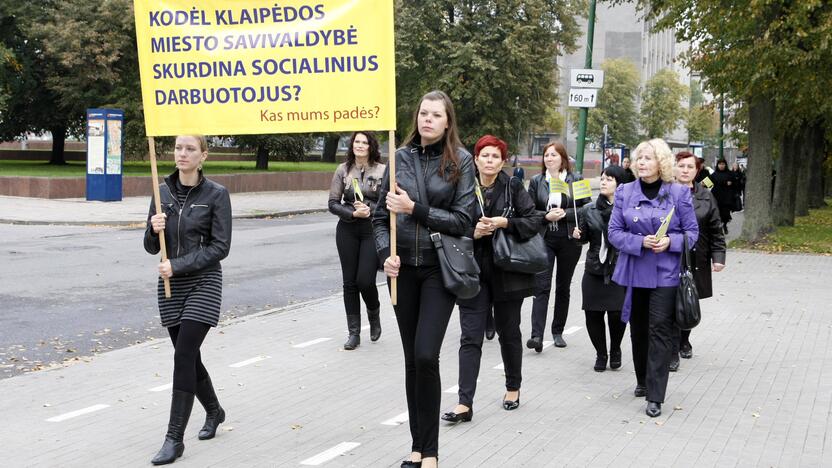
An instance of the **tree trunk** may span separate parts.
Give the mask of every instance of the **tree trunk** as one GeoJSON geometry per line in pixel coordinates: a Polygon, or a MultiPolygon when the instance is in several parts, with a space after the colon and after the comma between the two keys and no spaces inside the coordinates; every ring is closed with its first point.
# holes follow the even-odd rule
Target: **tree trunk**
{"type": "Polygon", "coordinates": [[[336,157],[338,146],[340,139],[340,135],[336,134],[332,134],[325,137],[324,147],[322,155],[322,162],[336,162],[336,157]]]}
{"type": "Polygon", "coordinates": [[[266,146],[261,144],[256,147],[256,170],[268,170],[269,156],[269,152],[266,146]]]}
{"type": "Polygon", "coordinates": [[[744,219],[741,237],[746,241],[755,242],[761,240],[764,235],[772,230],[771,204],[772,138],[774,131],[774,116],[775,106],[772,98],[765,96],[759,96],[752,99],[749,104],[749,156],[748,160],[746,194],[748,198],[744,212],[744,219]]]}
{"type": "Polygon", "coordinates": [[[65,138],[67,130],[65,126],[57,126],[49,129],[52,135],[52,145],[51,156],[49,164],[58,165],[66,165],[64,149],[65,145],[65,138]]]}
{"type": "Polygon", "coordinates": [[[797,156],[802,153],[804,132],[802,128],[798,132],[786,131],[781,140],[779,157],[775,164],[777,175],[775,181],[772,208],[772,222],[778,226],[793,226],[795,215],[795,203],[797,171],[797,156]]]}
{"type": "Polygon", "coordinates": [[[818,209],[826,206],[824,198],[825,191],[824,190],[825,169],[824,164],[826,157],[826,140],[825,135],[826,129],[822,124],[814,126],[810,142],[814,149],[812,165],[809,180],[809,184],[808,205],[810,209],[818,209]]]}
{"type": "Polygon", "coordinates": [[[804,139],[800,149],[800,153],[796,155],[796,179],[793,187],[795,194],[795,216],[808,216],[808,203],[809,181],[815,149],[810,139],[813,133],[812,126],[807,126],[805,130],[801,131],[801,135],[804,139]]]}

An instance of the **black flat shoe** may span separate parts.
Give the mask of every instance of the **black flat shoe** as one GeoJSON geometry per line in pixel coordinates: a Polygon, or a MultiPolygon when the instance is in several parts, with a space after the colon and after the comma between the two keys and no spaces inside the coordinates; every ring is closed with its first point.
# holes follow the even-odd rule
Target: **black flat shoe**
{"type": "Polygon", "coordinates": [[[520,403],[519,394],[519,390],[517,400],[512,401],[510,400],[506,400],[504,396],[503,406],[503,409],[507,411],[511,411],[516,409],[519,407],[520,403]]]}
{"type": "Polygon", "coordinates": [[[594,370],[597,372],[604,372],[606,368],[607,360],[608,356],[606,355],[601,355],[596,357],[596,360],[594,366],[594,370]]]}
{"type": "Polygon", "coordinates": [[[532,349],[539,353],[542,352],[543,347],[541,338],[539,337],[532,337],[527,341],[526,346],[527,348],[532,349]]]}
{"type": "Polygon", "coordinates": [[[672,372],[677,372],[679,368],[679,361],[678,357],[673,357],[675,358],[672,358],[668,366],[669,371],[672,372]]]}
{"type": "Polygon", "coordinates": [[[680,353],[679,354],[681,358],[687,359],[691,359],[693,354],[692,353],[692,346],[689,344],[683,344],[680,349],[680,353]]]}
{"type": "Polygon", "coordinates": [[[422,462],[420,461],[416,462],[408,460],[402,461],[401,468],[418,468],[422,466],[422,462]]]}
{"type": "Polygon", "coordinates": [[[473,415],[473,411],[470,407],[469,410],[463,413],[450,412],[444,413],[441,417],[442,420],[453,423],[466,422],[471,422],[473,415]]]}
{"type": "Polygon", "coordinates": [[[620,368],[622,364],[622,354],[620,350],[616,351],[611,351],[610,356],[609,365],[611,369],[615,370],[620,368]]]}
{"type": "Polygon", "coordinates": [[[557,334],[553,336],[553,338],[554,346],[560,348],[565,348],[567,345],[565,341],[562,336],[563,335],[557,334]]]}
{"type": "Polygon", "coordinates": [[[646,409],[646,413],[649,417],[653,418],[657,417],[661,415],[661,403],[657,402],[648,401],[646,409]]]}
{"type": "Polygon", "coordinates": [[[645,385],[640,385],[640,384],[635,387],[634,394],[635,397],[646,397],[647,393],[647,390],[645,385]]]}

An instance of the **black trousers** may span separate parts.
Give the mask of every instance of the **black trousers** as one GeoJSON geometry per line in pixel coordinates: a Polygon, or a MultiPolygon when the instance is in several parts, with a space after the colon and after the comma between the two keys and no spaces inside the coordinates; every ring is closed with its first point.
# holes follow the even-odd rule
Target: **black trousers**
{"type": "Polygon", "coordinates": [[[522,364],[522,334],[520,330],[522,299],[506,301],[494,301],[490,282],[482,282],[479,294],[473,298],[458,301],[460,317],[461,334],[460,338],[458,392],[460,404],[472,407],[481,362],[482,350],[488,315],[493,312],[495,329],[499,336],[500,347],[506,378],[506,390],[511,391],[520,390],[522,378],[521,370],[522,364]]]}
{"type": "Polygon", "coordinates": [[[669,372],[668,365],[670,360],[673,336],[677,329],[674,323],[675,300],[677,287],[660,287],[655,289],[633,288],[632,295],[632,310],[630,320],[630,331],[635,371],[638,383],[647,386],[647,400],[662,403],[665,398],[669,372]]]}
{"type": "Polygon", "coordinates": [[[439,418],[441,401],[441,385],[439,367],[440,350],[456,299],[443,285],[439,265],[414,267],[402,264],[398,279],[398,305],[394,306],[405,359],[405,383],[412,444],[412,451],[421,453],[423,457],[438,457],[439,418]]]}
{"type": "Polygon", "coordinates": [[[360,316],[360,294],[369,310],[379,308],[378,292],[375,284],[378,265],[378,261],[373,234],[372,225],[369,221],[359,221],[351,223],[339,221],[336,228],[336,244],[341,264],[343,281],[343,297],[346,314],[360,316]]]}
{"type": "Polygon", "coordinates": [[[209,375],[201,360],[200,347],[211,327],[203,323],[185,319],[181,321],[179,325],[168,327],[168,332],[175,349],[174,358],[173,389],[195,394],[197,382],[206,379],[209,375]]]}
{"type": "Polygon", "coordinates": [[[604,321],[604,316],[608,315],[608,323],[610,339],[610,351],[621,351],[620,347],[626,328],[626,324],[621,321],[621,311],[590,311],[585,311],[587,332],[596,351],[597,356],[604,356],[608,355],[607,348],[606,333],[604,321]]]}
{"type": "Polygon", "coordinates": [[[682,330],[676,327],[675,332],[676,332],[673,337],[671,356],[674,357],[678,356],[680,349],[680,345],[690,345],[689,337],[690,339],[691,330],[682,330]]]}
{"type": "Polygon", "coordinates": [[[569,306],[571,283],[575,269],[581,255],[581,246],[567,237],[558,237],[548,234],[545,238],[549,268],[535,276],[535,293],[532,311],[532,331],[531,336],[543,338],[552,283],[554,265],[557,263],[555,277],[555,295],[554,314],[551,331],[553,335],[561,334],[566,324],[569,306]]]}

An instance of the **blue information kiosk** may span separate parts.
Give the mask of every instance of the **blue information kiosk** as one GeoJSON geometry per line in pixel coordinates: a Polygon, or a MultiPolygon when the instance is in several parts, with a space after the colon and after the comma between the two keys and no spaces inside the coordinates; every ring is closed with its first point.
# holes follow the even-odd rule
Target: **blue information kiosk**
{"type": "Polygon", "coordinates": [[[87,109],[87,164],[86,187],[86,199],[90,201],[122,201],[122,176],[123,168],[122,133],[124,117],[124,111],[117,109],[87,109]]]}

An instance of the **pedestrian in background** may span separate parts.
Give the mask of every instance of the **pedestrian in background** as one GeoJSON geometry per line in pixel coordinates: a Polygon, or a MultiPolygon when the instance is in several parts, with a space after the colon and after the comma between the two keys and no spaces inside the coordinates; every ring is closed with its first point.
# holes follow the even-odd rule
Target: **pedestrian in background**
{"type": "Polygon", "coordinates": [[[629,183],[635,181],[636,177],[631,166],[631,160],[630,156],[626,156],[622,158],[622,162],[621,166],[624,170],[624,174],[623,183],[629,183]]]}
{"type": "Polygon", "coordinates": [[[717,169],[709,176],[714,185],[711,190],[717,202],[723,227],[724,234],[728,234],[728,224],[732,219],[731,213],[734,207],[734,198],[736,185],[736,181],[732,172],[728,170],[726,159],[720,159],[717,163],[717,169]]]}
{"type": "Polygon", "coordinates": [[[331,182],[328,205],[329,211],[339,217],[336,229],[336,244],[341,265],[343,282],[343,297],[348,328],[348,337],[343,346],[345,350],[353,350],[360,345],[361,317],[361,296],[366,304],[371,341],[376,342],[381,335],[380,306],[376,284],[376,274],[378,267],[371,216],[376,207],[381,183],[386,166],[381,163],[378,141],[372,133],[364,131],[352,133],[345,163],[339,165],[331,182]]]}
{"type": "Polygon", "coordinates": [[[576,205],[573,200],[571,183],[581,179],[571,173],[572,167],[563,142],[556,141],[546,145],[543,150],[544,154],[540,174],[535,175],[530,181],[528,192],[535,204],[536,209],[545,213],[541,226],[547,250],[549,268],[535,276],[535,293],[532,310],[532,325],[531,336],[525,346],[541,353],[543,346],[543,340],[554,269],[556,263],[555,282],[555,302],[551,329],[555,347],[567,347],[562,335],[567,320],[570,297],[571,281],[581,253],[581,246],[571,238],[571,234],[576,225],[576,209],[588,203],[588,198],[578,200],[576,205]],[[550,190],[551,183],[556,180],[569,185],[569,194],[556,193],[550,190]]]}
{"type": "Polygon", "coordinates": [[[214,438],[218,425],[225,421],[225,412],[219,403],[209,375],[201,359],[200,348],[210,328],[218,325],[222,298],[222,270],[220,262],[228,255],[231,241],[232,221],[230,197],[225,187],[204,177],[201,166],[207,157],[207,142],[204,136],[183,135],[176,138],[174,153],[176,169],[160,186],[160,201],[164,213],[156,213],[154,199],[151,203],[144,239],[144,249],[151,254],[157,254],[161,251],[159,233],[164,230],[168,260],[158,265],[159,279],[157,289],[158,304],[162,326],[166,327],[174,347],[173,388],[168,428],[163,445],[151,462],[155,465],[172,463],[184,453],[183,439],[195,395],[206,410],[206,421],[198,436],[200,440],[214,438]],[[170,280],[171,298],[165,298],[163,278],[170,280]],[[165,229],[167,225],[175,226],[175,229],[165,229]]]}
{"type": "Polygon", "coordinates": [[[481,216],[469,226],[466,236],[474,238],[474,254],[481,271],[479,293],[471,299],[458,299],[461,332],[459,355],[458,403],[454,410],[443,415],[441,419],[453,423],[470,421],[473,416],[473,402],[481,362],[483,338],[486,330],[487,316],[493,314],[504,366],[506,391],[501,406],[506,410],[515,410],[519,405],[519,394],[522,378],[522,358],[521,309],[524,298],[532,295],[534,275],[503,270],[494,263],[493,235],[501,228],[521,242],[538,235],[542,213],[537,211],[521,180],[507,175],[502,170],[508,156],[508,147],[504,141],[492,135],[485,135],[476,142],[474,158],[482,191],[481,216]]]}
{"type": "Polygon", "coordinates": [[[629,321],[637,383],[634,393],[636,397],[647,397],[646,414],[651,417],[659,417],[666,392],[673,337],[675,333],[674,316],[680,269],[680,258],[686,236],[689,246],[696,244],[698,237],[698,227],[690,190],[682,185],[673,183],[673,155],[667,144],[660,138],[640,143],[634,152],[639,179],[634,183],[622,185],[616,192],[608,233],[611,244],[619,250],[619,256],[612,280],[627,288],[622,311],[622,320],[629,321]],[[657,237],[656,233],[669,215],[670,219],[665,236],[657,237]]]}
{"type": "MultiPolygon", "coordinates": [[[[711,272],[719,272],[724,269],[726,262],[726,244],[717,203],[712,193],[700,184],[694,182],[694,177],[701,168],[703,164],[702,160],[694,157],[693,153],[681,152],[676,155],[675,177],[678,183],[690,188],[693,198],[693,203],[697,221],[699,233],[694,252],[694,261],[695,267],[693,271],[694,278],[700,300],[711,297],[713,293],[711,272]]],[[[679,357],[690,359],[693,355],[690,340],[691,330],[681,330],[679,335],[674,336],[674,343],[669,370],[674,371],[679,368],[679,357]]]]}
{"type": "Polygon", "coordinates": [[[627,324],[621,321],[621,311],[624,300],[625,289],[611,280],[618,257],[618,250],[610,244],[608,236],[608,227],[614,204],[615,189],[624,182],[625,172],[622,167],[613,165],[606,167],[600,177],[600,194],[595,202],[586,205],[579,211],[579,226],[573,231],[573,237],[581,243],[589,243],[582,282],[582,307],[585,312],[587,332],[596,351],[595,372],[602,372],[606,369],[608,359],[611,370],[621,368],[622,360],[621,344],[627,324]],[[610,338],[609,355],[608,352],[604,320],[606,314],[610,338]]]}
{"type": "Polygon", "coordinates": [[[405,381],[412,446],[410,458],[402,463],[403,467],[437,467],[439,418],[441,399],[439,360],[440,349],[457,297],[444,287],[439,259],[430,236],[431,232],[460,237],[465,235],[473,223],[475,210],[475,178],[473,160],[460,141],[453,104],[445,92],[433,91],[422,97],[413,117],[412,130],[395,154],[396,186],[390,188],[387,170],[383,178],[378,205],[373,218],[377,250],[388,278],[398,278],[398,301],[394,308],[402,342],[405,360],[405,381]],[[397,256],[390,256],[389,218],[391,213],[397,217],[397,256]],[[417,177],[423,179],[427,200],[420,198],[417,177]]]}

